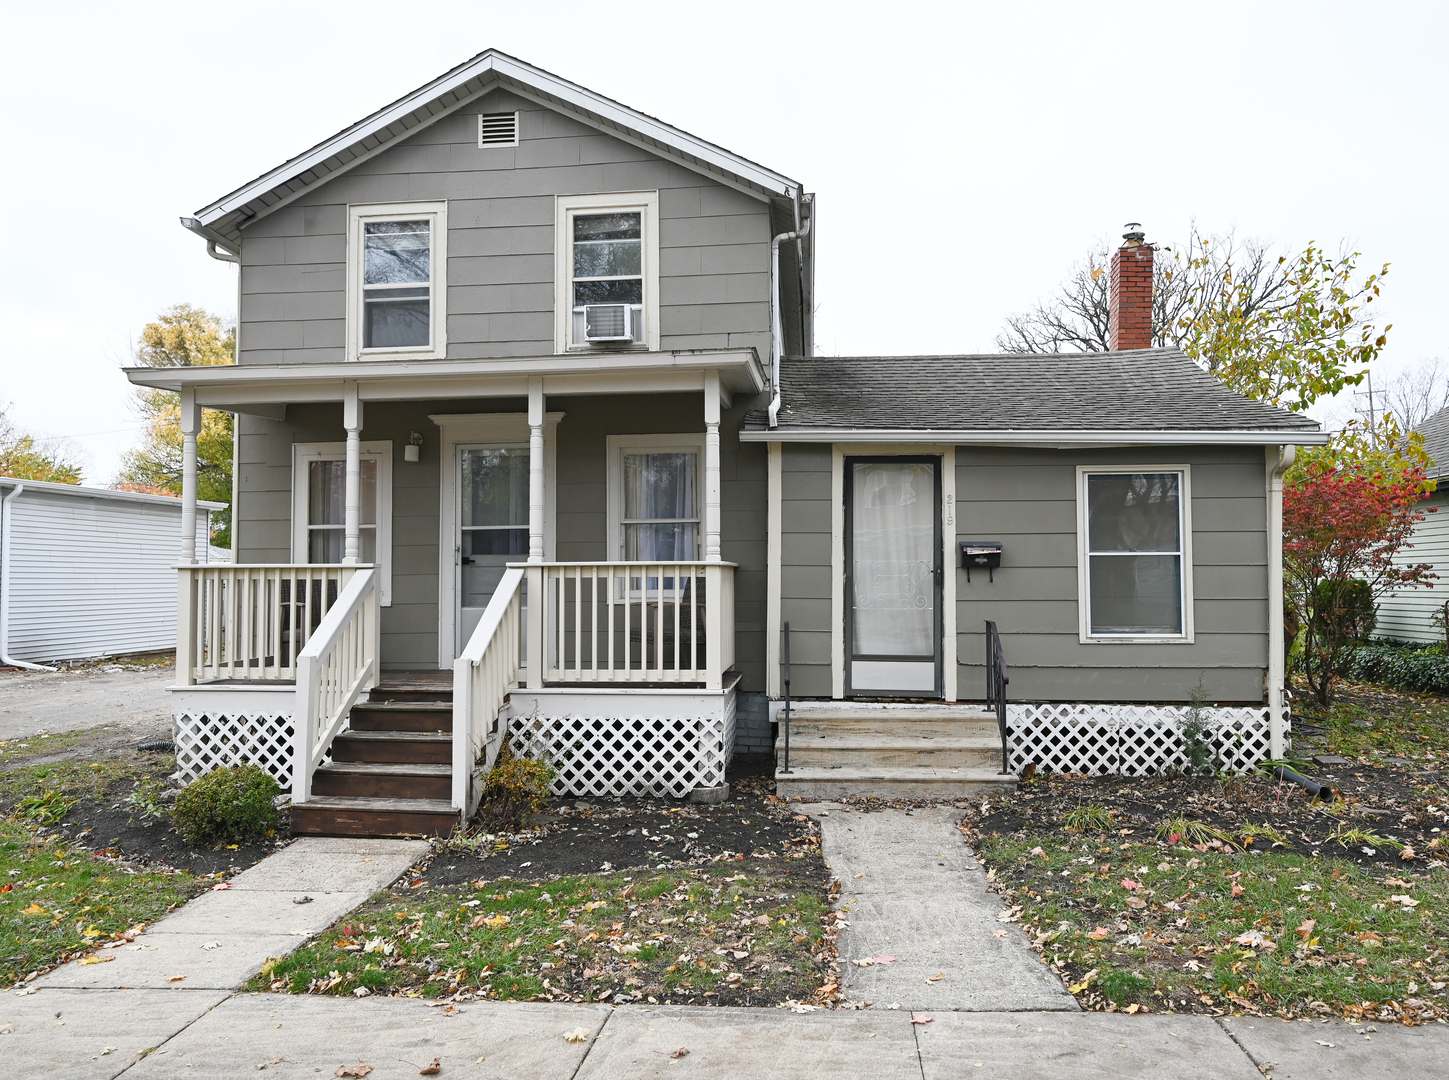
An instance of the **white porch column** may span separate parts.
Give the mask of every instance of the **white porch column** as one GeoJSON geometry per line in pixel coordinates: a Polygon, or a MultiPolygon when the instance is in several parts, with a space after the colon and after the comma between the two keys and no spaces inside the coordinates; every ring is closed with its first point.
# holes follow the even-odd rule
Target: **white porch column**
{"type": "Polygon", "coordinates": [[[704,556],[706,562],[717,563],[721,561],[721,521],[720,438],[719,432],[721,403],[718,371],[711,369],[705,373],[704,390],[704,417],[706,428],[704,473],[704,556]]]}
{"type": "Polygon", "coordinates": [[[544,562],[545,552],[544,538],[546,493],[545,488],[544,411],[545,402],[542,378],[531,378],[529,382],[528,419],[530,432],[529,513],[529,553],[528,562],[537,564],[544,562]]]}
{"type": "Polygon", "coordinates": [[[357,565],[360,561],[360,498],[361,494],[360,433],[363,422],[363,408],[355,382],[348,382],[344,390],[343,413],[346,432],[344,535],[345,539],[343,565],[357,565]]]}
{"type": "Polygon", "coordinates": [[[186,564],[196,564],[197,498],[197,441],[202,415],[202,408],[196,403],[194,389],[184,389],[181,395],[180,424],[183,436],[182,489],[182,509],[180,562],[186,564]]]}

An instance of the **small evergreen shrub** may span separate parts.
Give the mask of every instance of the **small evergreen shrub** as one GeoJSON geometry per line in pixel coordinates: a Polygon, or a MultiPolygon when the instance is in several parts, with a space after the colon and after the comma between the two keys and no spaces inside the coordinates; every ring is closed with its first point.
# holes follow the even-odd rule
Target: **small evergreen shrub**
{"type": "Polygon", "coordinates": [[[538,812],[545,803],[555,772],[546,760],[514,757],[506,740],[496,761],[484,779],[480,815],[489,826],[504,831],[517,831],[528,816],[538,812]]]}
{"type": "Polygon", "coordinates": [[[1449,658],[1436,646],[1415,650],[1376,644],[1357,648],[1351,652],[1345,675],[1352,680],[1377,684],[1393,689],[1422,693],[1449,695],[1449,658]]]}
{"type": "Polygon", "coordinates": [[[1207,710],[1208,704],[1201,680],[1190,693],[1189,708],[1181,723],[1181,735],[1187,760],[1186,775],[1200,777],[1214,775],[1222,769],[1222,761],[1215,744],[1207,710]]]}
{"type": "Polygon", "coordinates": [[[193,848],[225,843],[240,844],[261,840],[274,834],[279,825],[279,815],[273,801],[281,792],[276,780],[267,772],[252,763],[216,769],[190,784],[178,794],[172,817],[177,830],[193,848]]]}

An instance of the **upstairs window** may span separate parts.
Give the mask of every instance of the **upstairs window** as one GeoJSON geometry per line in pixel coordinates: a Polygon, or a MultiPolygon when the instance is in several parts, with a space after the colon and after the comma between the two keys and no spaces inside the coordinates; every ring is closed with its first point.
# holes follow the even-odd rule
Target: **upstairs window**
{"type": "Polygon", "coordinates": [[[629,337],[635,342],[642,341],[643,315],[642,213],[576,214],[573,218],[573,336],[575,341],[586,341],[591,337],[629,337]],[[597,313],[591,323],[586,323],[587,305],[608,305],[629,308],[622,319],[610,312],[597,313]]]}
{"type": "Polygon", "coordinates": [[[349,207],[348,307],[350,359],[440,358],[446,354],[445,325],[446,203],[386,204],[349,207]]]}
{"type": "Polygon", "coordinates": [[[641,347],[659,349],[658,256],[657,192],[602,195],[560,196],[556,201],[556,296],[558,300],[556,327],[556,351],[641,347]]]}
{"type": "Polygon", "coordinates": [[[1178,469],[1079,471],[1084,509],[1081,536],[1085,638],[1131,638],[1186,639],[1191,637],[1189,537],[1186,468],[1178,469]]]}

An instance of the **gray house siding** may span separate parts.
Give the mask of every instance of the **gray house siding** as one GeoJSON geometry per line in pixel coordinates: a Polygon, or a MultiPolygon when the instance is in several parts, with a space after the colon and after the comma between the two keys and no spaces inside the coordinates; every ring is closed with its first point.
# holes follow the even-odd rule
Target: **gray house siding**
{"type": "Polygon", "coordinates": [[[785,444],[781,452],[781,620],[791,624],[791,693],[801,697],[831,697],[832,449],[829,445],[785,444]]]}
{"type": "MultiPolygon", "coordinates": [[[[957,528],[946,558],[957,565],[956,539],[1001,539],[1006,553],[993,583],[983,574],[956,573],[958,697],[978,701],[985,695],[985,619],[998,622],[1011,671],[1010,696],[1016,700],[1095,701],[1184,700],[1201,677],[1206,695],[1215,701],[1261,701],[1267,653],[1266,494],[1260,448],[1171,447],[1158,450],[1070,451],[960,447],[956,448],[957,528]],[[1195,639],[1192,644],[1084,644],[1079,641],[1075,483],[1077,464],[1191,465],[1195,639]]],[[[792,626],[792,691],[800,697],[829,697],[831,689],[831,605],[832,543],[831,446],[785,443],[782,458],[781,617],[792,626]]]]}
{"type": "MultiPolygon", "coordinates": [[[[497,89],[248,226],[242,236],[240,363],[330,362],[344,359],[347,206],[351,203],[448,200],[447,338],[450,359],[553,354],[554,350],[554,195],[657,190],[659,194],[661,347],[665,350],[748,346],[769,354],[769,205],[764,202],[509,93],[497,89]],[[477,113],[521,110],[519,147],[479,149],[476,143],[477,113]]],[[[785,254],[782,281],[795,279],[793,250],[785,254]]],[[[800,328],[792,322],[795,348],[800,328]]]]}
{"type": "MultiPolygon", "coordinates": [[[[428,417],[438,413],[526,412],[524,400],[369,402],[364,415],[363,441],[390,440],[393,445],[393,603],[382,611],[382,658],[386,668],[425,669],[437,667],[438,613],[440,434],[428,417]],[[424,434],[419,463],[404,462],[401,450],[413,430],[424,434]]],[[[610,557],[607,534],[607,436],[703,431],[703,402],[700,394],[549,398],[548,409],[566,414],[557,429],[557,558],[562,561],[602,560],[610,557]]],[[[291,561],[292,444],[343,441],[340,404],[290,406],[285,423],[241,416],[239,428],[236,530],[239,563],[291,561]]],[[[766,452],[764,446],[739,443],[736,437],[746,409],[760,407],[760,400],[737,399],[721,419],[722,551],[724,560],[736,563],[736,654],[744,691],[764,690],[766,452]]]]}

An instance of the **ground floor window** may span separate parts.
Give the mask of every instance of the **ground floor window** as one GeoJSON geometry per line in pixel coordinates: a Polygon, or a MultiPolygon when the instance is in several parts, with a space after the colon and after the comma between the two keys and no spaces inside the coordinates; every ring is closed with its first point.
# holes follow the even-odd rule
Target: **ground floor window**
{"type": "Polygon", "coordinates": [[[644,436],[610,436],[609,523],[613,558],[629,561],[694,561],[701,557],[701,469],[704,434],[644,436]]]}
{"type": "MultiPolygon", "coordinates": [[[[300,444],[294,445],[292,560],[302,564],[341,564],[345,554],[346,444],[329,444],[300,444]]],[[[379,567],[379,593],[384,607],[391,602],[391,442],[365,442],[362,447],[359,527],[360,561],[379,567]]]]}
{"type": "Polygon", "coordinates": [[[1084,638],[1134,638],[1185,639],[1191,636],[1188,469],[1184,467],[1079,467],[1079,546],[1084,638]]]}

